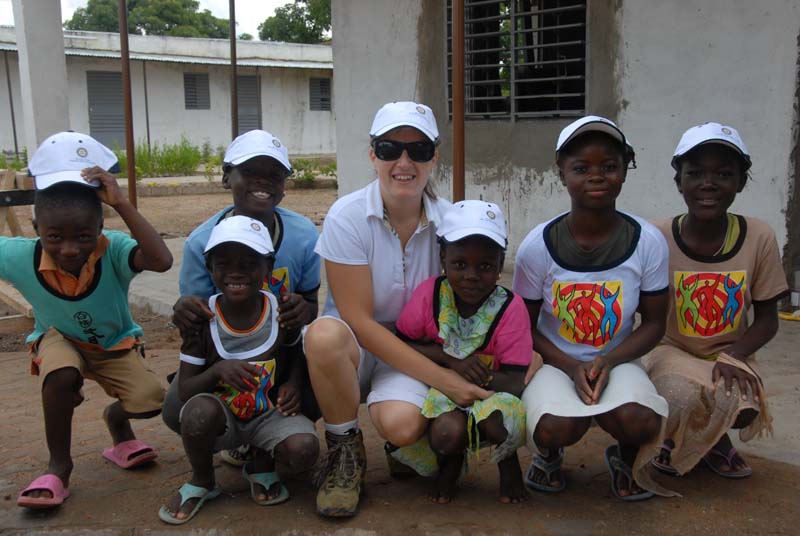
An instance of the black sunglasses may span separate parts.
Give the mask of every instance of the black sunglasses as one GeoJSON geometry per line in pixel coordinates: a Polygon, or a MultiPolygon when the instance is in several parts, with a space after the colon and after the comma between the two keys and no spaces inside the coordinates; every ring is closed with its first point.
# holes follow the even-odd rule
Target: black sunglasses
{"type": "Polygon", "coordinates": [[[375,154],[378,159],[385,161],[391,161],[398,160],[405,150],[411,160],[420,163],[428,162],[433,159],[436,149],[435,143],[428,141],[422,141],[406,143],[392,140],[375,140],[372,145],[375,154]]]}

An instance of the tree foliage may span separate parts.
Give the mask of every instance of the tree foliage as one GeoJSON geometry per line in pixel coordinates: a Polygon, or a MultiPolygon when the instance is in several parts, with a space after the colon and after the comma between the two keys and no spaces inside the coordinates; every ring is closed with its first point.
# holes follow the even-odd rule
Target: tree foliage
{"type": "MultiPolygon", "coordinates": [[[[228,37],[229,25],[228,20],[214,17],[209,10],[199,11],[199,3],[195,0],[128,0],[128,30],[130,34],[223,38],[228,37]]],[[[118,6],[117,0],[89,0],[86,8],[78,8],[64,26],[70,30],[81,30],[115,32],[119,31],[118,6]]]]}
{"type": "Polygon", "coordinates": [[[274,16],[268,18],[258,27],[260,39],[266,41],[277,41],[301,43],[319,43],[326,39],[326,33],[331,29],[331,0],[295,0],[294,4],[290,3],[276,9],[274,16]]]}

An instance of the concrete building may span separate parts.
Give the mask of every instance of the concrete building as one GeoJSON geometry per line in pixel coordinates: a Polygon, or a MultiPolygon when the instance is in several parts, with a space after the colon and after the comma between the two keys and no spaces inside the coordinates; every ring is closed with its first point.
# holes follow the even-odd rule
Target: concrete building
{"type": "MultiPolygon", "coordinates": [[[[135,142],[174,143],[185,137],[196,145],[208,143],[213,147],[230,143],[230,50],[228,40],[129,35],[135,142]]],[[[317,155],[335,153],[334,117],[331,108],[332,53],[330,46],[263,42],[237,41],[239,132],[256,128],[269,129],[286,143],[292,155],[317,155]]],[[[117,33],[64,31],[68,91],[69,127],[92,135],[110,146],[125,146],[119,39],[117,33]]],[[[16,133],[20,146],[27,144],[21,103],[19,65],[14,27],[0,27],[0,52],[8,62],[0,61],[0,150],[14,149],[10,105],[13,100],[16,133]]]]}
{"type": "MultiPolygon", "coordinates": [[[[745,0],[646,0],[609,2],[600,0],[520,0],[488,2],[467,1],[466,108],[466,196],[501,203],[510,221],[511,256],[531,227],[569,208],[569,199],[554,170],[554,146],[559,131],[575,117],[591,113],[617,120],[636,148],[638,169],[630,171],[618,206],[647,218],[667,217],[685,208],[672,180],[671,155],[682,132],[696,123],[718,121],[738,127],[753,156],[752,181],[738,198],[732,210],[765,219],[772,225],[784,250],[788,270],[800,270],[800,152],[798,65],[798,36],[800,32],[800,4],[795,0],[752,2],[745,0]]],[[[452,126],[449,116],[450,1],[372,2],[368,0],[333,0],[335,96],[339,188],[344,193],[362,186],[375,177],[367,158],[368,132],[373,113],[386,101],[416,99],[433,106],[442,134],[440,165],[434,181],[439,192],[449,197],[451,190],[452,126]]]]}

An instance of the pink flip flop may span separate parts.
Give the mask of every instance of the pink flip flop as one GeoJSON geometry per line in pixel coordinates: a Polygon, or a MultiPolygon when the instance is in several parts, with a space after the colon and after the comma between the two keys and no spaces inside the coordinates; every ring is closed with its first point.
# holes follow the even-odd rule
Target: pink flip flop
{"type": "Polygon", "coordinates": [[[104,450],[102,456],[123,469],[129,469],[140,466],[156,458],[158,455],[155,449],[142,441],[136,439],[125,441],[104,450]]]}
{"type": "Polygon", "coordinates": [[[50,509],[61,505],[69,496],[69,490],[65,488],[61,479],[57,476],[53,474],[44,474],[33,480],[29,486],[20,492],[17,502],[17,506],[33,509],[50,509]],[[48,491],[52,494],[52,497],[31,497],[24,494],[37,490],[48,491]]]}

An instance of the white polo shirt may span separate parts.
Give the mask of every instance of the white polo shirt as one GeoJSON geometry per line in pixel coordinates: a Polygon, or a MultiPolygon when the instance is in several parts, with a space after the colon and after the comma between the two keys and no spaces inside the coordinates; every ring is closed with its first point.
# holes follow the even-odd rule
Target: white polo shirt
{"type": "MultiPolygon", "coordinates": [[[[377,179],[365,187],[341,198],[334,203],[325,218],[322,231],[314,250],[324,259],[341,264],[354,265],[369,265],[371,274],[373,291],[374,319],[380,322],[392,322],[396,321],[404,305],[409,301],[414,290],[420,283],[440,272],[439,248],[436,235],[436,226],[451,203],[440,197],[434,200],[423,194],[423,200],[427,222],[421,222],[403,250],[399,239],[384,219],[384,208],[379,184],[377,179]]],[[[323,315],[340,316],[333,301],[332,294],[328,292],[323,315]]]]}

